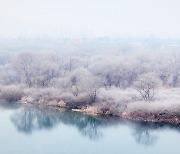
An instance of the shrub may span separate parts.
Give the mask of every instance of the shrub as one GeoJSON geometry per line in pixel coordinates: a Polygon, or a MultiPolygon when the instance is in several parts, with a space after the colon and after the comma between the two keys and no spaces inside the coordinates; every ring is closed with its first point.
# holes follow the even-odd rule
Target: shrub
{"type": "Polygon", "coordinates": [[[0,98],[8,101],[17,101],[21,100],[21,99],[23,96],[23,92],[20,87],[19,87],[15,85],[9,85],[11,86],[1,87],[1,89],[0,98]]]}

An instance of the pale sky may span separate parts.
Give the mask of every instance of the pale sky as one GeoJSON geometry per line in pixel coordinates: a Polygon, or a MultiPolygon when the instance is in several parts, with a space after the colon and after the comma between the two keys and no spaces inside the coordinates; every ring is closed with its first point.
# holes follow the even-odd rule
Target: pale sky
{"type": "Polygon", "coordinates": [[[47,36],[52,37],[71,36],[75,37],[76,36],[138,36],[150,36],[180,38],[180,0],[0,0],[0,37],[42,37],[47,36]]]}

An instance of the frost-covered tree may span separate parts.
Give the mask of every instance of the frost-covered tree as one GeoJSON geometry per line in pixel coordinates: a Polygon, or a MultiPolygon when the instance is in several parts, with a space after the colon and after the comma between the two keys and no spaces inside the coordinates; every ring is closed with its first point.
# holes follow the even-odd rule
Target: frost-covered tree
{"type": "Polygon", "coordinates": [[[85,91],[88,95],[90,99],[91,103],[95,102],[97,98],[97,96],[101,87],[102,87],[102,84],[100,78],[96,77],[91,75],[92,76],[89,76],[86,80],[86,82],[85,82],[81,85],[85,91]]]}
{"type": "Polygon", "coordinates": [[[31,87],[33,84],[33,79],[34,75],[33,73],[34,69],[33,68],[33,64],[35,60],[36,55],[34,53],[30,52],[24,52],[20,54],[19,54],[15,60],[14,64],[15,68],[15,69],[21,78],[21,81],[27,85],[29,87],[31,87]]]}
{"type": "Polygon", "coordinates": [[[137,80],[134,84],[135,89],[139,92],[144,100],[145,101],[151,101],[155,95],[157,89],[161,84],[162,82],[161,81],[155,73],[151,72],[148,73],[144,74],[143,74],[139,76],[137,80]]]}
{"type": "Polygon", "coordinates": [[[177,53],[173,53],[172,57],[169,59],[169,64],[171,76],[172,84],[173,87],[176,87],[180,85],[180,56],[179,52],[177,53]]]}

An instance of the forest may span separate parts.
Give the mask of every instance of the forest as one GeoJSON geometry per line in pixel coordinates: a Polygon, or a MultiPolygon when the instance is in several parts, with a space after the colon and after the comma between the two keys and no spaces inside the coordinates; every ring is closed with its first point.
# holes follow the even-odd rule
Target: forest
{"type": "Polygon", "coordinates": [[[155,121],[180,122],[180,116],[178,112],[180,105],[179,101],[180,97],[180,93],[179,89],[180,83],[180,52],[178,52],[179,46],[178,42],[163,40],[157,40],[153,43],[152,40],[145,40],[109,39],[105,38],[97,39],[83,39],[77,38],[67,40],[63,39],[49,43],[47,40],[21,40],[1,40],[0,64],[0,99],[12,102],[19,102],[29,104],[45,105],[71,109],[75,111],[79,111],[94,114],[102,114],[118,116],[131,119],[150,121],[155,121]]]}

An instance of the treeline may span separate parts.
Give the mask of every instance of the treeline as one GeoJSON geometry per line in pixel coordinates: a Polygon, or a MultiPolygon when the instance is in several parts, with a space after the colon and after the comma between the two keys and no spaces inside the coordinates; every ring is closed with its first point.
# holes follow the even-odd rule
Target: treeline
{"type": "Polygon", "coordinates": [[[100,88],[104,88],[117,87],[123,89],[135,86],[137,88],[142,82],[143,78],[156,82],[162,86],[167,87],[178,87],[180,84],[180,54],[178,53],[170,54],[172,55],[162,57],[162,55],[145,53],[139,52],[132,54],[122,54],[117,56],[111,55],[112,56],[100,55],[87,56],[84,54],[72,54],[48,53],[22,52],[8,57],[7,54],[1,55],[0,70],[0,83],[5,86],[10,85],[19,85],[27,88],[37,88],[35,89],[45,88],[49,87],[57,89],[61,92],[67,92],[77,96],[83,93],[87,93],[91,98],[94,102],[97,92],[100,88]]]}
{"type": "MultiPolygon", "coordinates": [[[[134,52],[114,54],[98,54],[90,55],[85,52],[69,52],[65,53],[59,52],[21,52],[11,54],[10,52],[5,53],[1,52],[0,57],[0,99],[13,102],[20,101],[24,103],[42,104],[52,106],[63,107],[72,109],[76,109],[91,113],[114,115],[133,119],[135,117],[141,116],[142,120],[146,115],[150,115],[148,120],[154,120],[154,114],[158,117],[162,114],[166,116],[165,111],[168,112],[167,116],[171,115],[172,119],[168,118],[168,121],[177,121],[177,114],[180,108],[179,101],[179,94],[178,89],[180,85],[180,52],[173,52],[163,55],[159,53],[145,52],[134,52]]],[[[160,120],[164,121],[164,117],[160,120]]]]}

